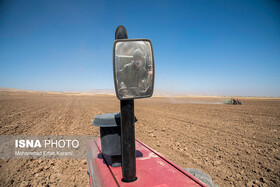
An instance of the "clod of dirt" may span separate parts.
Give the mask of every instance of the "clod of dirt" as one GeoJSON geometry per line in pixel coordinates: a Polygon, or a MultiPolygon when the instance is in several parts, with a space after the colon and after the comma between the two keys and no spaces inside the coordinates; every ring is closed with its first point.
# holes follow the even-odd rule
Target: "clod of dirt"
{"type": "Polygon", "coordinates": [[[262,183],[266,183],[266,179],[263,177],[261,177],[260,180],[262,183]]]}
{"type": "Polygon", "coordinates": [[[221,164],[221,160],[217,160],[212,163],[214,164],[212,165],[217,166],[221,164]]]}

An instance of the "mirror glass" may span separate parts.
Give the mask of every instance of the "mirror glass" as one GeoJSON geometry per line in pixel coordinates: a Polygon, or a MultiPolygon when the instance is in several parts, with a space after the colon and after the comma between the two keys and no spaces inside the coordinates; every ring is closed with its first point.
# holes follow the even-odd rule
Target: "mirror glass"
{"type": "Polygon", "coordinates": [[[143,98],[152,96],[153,91],[154,79],[154,66],[152,46],[149,40],[138,41],[132,40],[127,40],[125,41],[119,41],[115,42],[114,51],[114,75],[116,92],[119,99],[130,99],[143,98]]]}

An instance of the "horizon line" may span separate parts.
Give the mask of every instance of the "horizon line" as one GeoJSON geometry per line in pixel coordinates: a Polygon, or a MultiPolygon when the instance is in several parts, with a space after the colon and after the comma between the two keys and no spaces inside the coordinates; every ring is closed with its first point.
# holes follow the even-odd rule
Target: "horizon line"
{"type": "MultiPolygon", "coordinates": [[[[216,94],[218,95],[208,94],[210,95],[205,94],[193,93],[184,92],[176,91],[178,92],[173,92],[166,90],[156,89],[158,90],[154,90],[153,96],[166,97],[240,97],[247,98],[245,97],[254,98],[280,98],[280,96],[252,96],[228,95],[222,95],[216,94]]],[[[5,87],[0,87],[0,91],[13,91],[32,92],[40,92],[57,93],[61,93],[68,94],[66,93],[73,94],[98,94],[111,95],[115,95],[115,89],[110,89],[106,88],[102,89],[89,89],[84,91],[78,90],[65,91],[61,90],[53,91],[26,89],[11,88],[5,87]],[[101,92],[99,91],[104,91],[106,90],[108,92],[101,92]]]]}

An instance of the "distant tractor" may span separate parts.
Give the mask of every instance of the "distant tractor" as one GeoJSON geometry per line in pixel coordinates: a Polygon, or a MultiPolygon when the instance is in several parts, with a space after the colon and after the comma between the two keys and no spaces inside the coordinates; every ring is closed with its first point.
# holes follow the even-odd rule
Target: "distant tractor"
{"type": "Polygon", "coordinates": [[[242,103],[239,99],[235,98],[237,99],[234,98],[229,99],[224,101],[225,104],[236,105],[242,105],[242,103]]]}

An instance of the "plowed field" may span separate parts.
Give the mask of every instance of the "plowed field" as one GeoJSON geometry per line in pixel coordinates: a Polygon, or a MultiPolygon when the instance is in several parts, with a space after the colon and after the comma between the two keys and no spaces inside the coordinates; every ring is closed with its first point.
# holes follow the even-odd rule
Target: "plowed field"
{"type": "MultiPolygon", "coordinates": [[[[138,120],[136,124],[136,138],[143,142],[183,168],[197,168],[211,175],[214,182],[221,186],[253,186],[280,186],[280,99],[265,99],[241,98],[243,105],[239,106],[221,104],[224,98],[181,98],[153,97],[148,99],[135,100],[135,114],[138,120]]],[[[67,94],[40,92],[0,91],[0,135],[99,135],[99,129],[91,125],[93,118],[97,115],[104,113],[119,112],[119,102],[115,96],[92,94],[67,94]]],[[[9,160],[0,160],[0,186],[48,186],[88,186],[88,180],[86,160],[63,159],[19,160],[11,159],[9,160]]]]}

